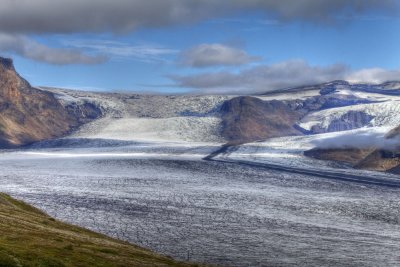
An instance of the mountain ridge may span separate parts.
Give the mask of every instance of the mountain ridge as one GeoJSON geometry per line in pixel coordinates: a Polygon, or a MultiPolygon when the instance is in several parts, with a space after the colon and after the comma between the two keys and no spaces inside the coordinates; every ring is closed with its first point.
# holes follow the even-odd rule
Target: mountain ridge
{"type": "Polygon", "coordinates": [[[392,94],[396,95],[400,95],[400,80],[387,81],[382,83],[358,83],[354,82],[354,83],[344,80],[333,80],[335,81],[305,85],[278,89],[256,94],[257,95],[261,96],[285,93],[291,93],[299,91],[318,90],[324,89],[326,90],[330,88],[333,89],[339,86],[343,86],[356,91],[378,92],[391,95],[392,94]]]}
{"type": "MultiPolygon", "coordinates": [[[[17,147],[40,141],[63,137],[103,140],[112,139],[126,141],[144,140],[182,142],[206,142],[238,144],[260,141],[275,137],[316,135],[317,134],[342,132],[363,128],[386,127],[395,128],[400,125],[400,82],[394,81],[378,84],[352,84],[346,81],[335,81],[309,86],[302,86],[259,95],[240,96],[216,95],[143,95],[131,93],[108,93],[77,91],[53,88],[34,88],[16,72],[11,59],[0,58],[0,147],[17,147]]],[[[381,170],[366,157],[365,147],[355,148],[347,153],[353,157],[350,164],[363,168],[373,168],[381,170]]],[[[326,151],[317,147],[304,155],[325,159],[338,160],[349,157],[341,155],[343,149],[332,147],[326,151]]],[[[374,159],[388,160],[383,158],[389,154],[377,151],[374,159]]],[[[367,147],[368,152],[374,147],[367,147]]]]}
{"type": "Polygon", "coordinates": [[[60,103],[51,92],[41,90],[32,87],[29,82],[22,78],[16,71],[12,59],[0,58],[0,146],[7,148],[16,147],[47,139],[56,138],[65,135],[78,127],[83,123],[82,119],[88,115],[83,112],[74,114],[60,103]]]}

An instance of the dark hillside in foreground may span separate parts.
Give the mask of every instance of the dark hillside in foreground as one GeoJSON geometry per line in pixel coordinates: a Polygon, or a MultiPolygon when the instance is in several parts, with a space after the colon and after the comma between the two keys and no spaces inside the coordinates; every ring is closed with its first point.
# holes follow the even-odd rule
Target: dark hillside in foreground
{"type": "Polygon", "coordinates": [[[23,266],[59,267],[68,266],[74,267],[83,266],[198,266],[189,264],[176,262],[170,258],[156,254],[148,250],[89,231],[82,228],[66,224],[53,219],[42,212],[24,203],[11,198],[7,195],[0,193],[0,266],[14,267],[23,266]]]}

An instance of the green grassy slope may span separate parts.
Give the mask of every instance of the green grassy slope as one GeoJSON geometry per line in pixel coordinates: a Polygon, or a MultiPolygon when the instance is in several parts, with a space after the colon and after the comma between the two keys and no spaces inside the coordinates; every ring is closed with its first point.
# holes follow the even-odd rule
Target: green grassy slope
{"type": "Polygon", "coordinates": [[[47,267],[72,266],[76,267],[83,266],[177,266],[197,266],[186,263],[179,263],[170,258],[162,256],[145,249],[95,233],[85,229],[60,222],[50,217],[41,211],[22,202],[16,200],[7,195],[0,193],[0,267],[27,266],[47,267]]]}

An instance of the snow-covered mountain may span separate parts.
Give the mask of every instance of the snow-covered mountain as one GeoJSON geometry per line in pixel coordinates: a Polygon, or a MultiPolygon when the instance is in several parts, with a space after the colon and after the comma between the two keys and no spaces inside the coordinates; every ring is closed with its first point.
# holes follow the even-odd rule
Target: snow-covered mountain
{"type": "MultiPolygon", "coordinates": [[[[251,96],[217,95],[150,95],[144,94],[91,92],[53,88],[32,88],[11,68],[15,82],[25,85],[26,90],[16,88],[21,99],[36,99],[30,94],[45,97],[51,105],[38,104],[31,107],[31,115],[25,110],[29,105],[25,105],[23,110],[25,119],[19,123],[12,123],[19,129],[25,129],[24,136],[29,136],[31,131],[27,127],[36,121],[44,126],[35,127],[35,131],[43,130],[43,134],[38,134],[33,138],[21,138],[21,130],[14,132],[12,127],[0,128],[0,132],[7,133],[8,140],[17,140],[21,146],[36,141],[46,141],[46,147],[52,146],[48,139],[62,137],[64,141],[54,141],[56,145],[72,143],[64,140],[81,140],[93,146],[108,145],[117,142],[194,143],[225,144],[237,146],[251,143],[267,147],[277,140],[284,146],[294,147],[294,140],[302,147],[296,153],[312,149],[313,153],[305,153],[316,158],[344,161],[353,165],[369,168],[371,160],[366,160],[372,153],[379,154],[381,158],[392,157],[390,168],[396,167],[398,153],[387,153],[382,151],[398,151],[398,135],[392,133],[389,138],[387,133],[400,125],[400,82],[388,82],[380,85],[364,84],[353,84],[343,81],[336,81],[317,85],[292,88],[251,96]],[[57,114],[57,122],[53,119],[46,114],[57,114]],[[352,153],[351,160],[342,155],[352,153]]],[[[0,119],[10,124],[14,119],[15,112],[21,105],[3,97],[2,113],[0,119]]],[[[10,76],[2,75],[1,93],[10,89],[10,76]]],[[[375,162],[374,169],[387,170],[388,167],[377,167],[375,162]]],[[[4,62],[3,70],[7,69],[4,62]]]]}
{"type": "Polygon", "coordinates": [[[319,85],[295,88],[267,94],[254,96],[196,96],[180,95],[176,96],[154,95],[143,95],[124,93],[98,93],[48,88],[42,89],[53,93],[68,110],[77,110],[70,107],[88,105],[93,105],[102,110],[103,117],[85,125],[72,135],[73,137],[114,139],[123,140],[147,140],[203,142],[230,142],[243,143],[262,140],[273,137],[296,135],[304,135],[344,131],[362,128],[370,128],[381,127],[394,128],[400,125],[399,104],[400,96],[394,95],[399,89],[393,81],[389,89],[388,83],[381,85],[354,85],[341,81],[319,85]]]}
{"type": "Polygon", "coordinates": [[[85,125],[69,137],[78,138],[89,138],[123,140],[129,141],[142,140],[150,141],[203,142],[225,142],[220,133],[221,129],[221,119],[219,115],[219,110],[224,101],[231,99],[231,96],[175,96],[153,95],[142,95],[126,93],[98,93],[68,90],[52,88],[42,88],[42,89],[53,93],[67,109],[71,106],[87,104],[93,105],[102,110],[102,117],[85,125]]]}
{"type": "MultiPolygon", "coordinates": [[[[231,144],[236,145],[255,142],[258,152],[262,148],[271,147],[271,140],[282,138],[281,145],[293,148],[294,139],[302,148],[295,151],[298,154],[310,149],[314,152],[305,154],[319,159],[340,161],[365,168],[370,166],[365,159],[371,154],[390,145],[392,150],[397,150],[397,135],[388,142],[385,134],[400,125],[400,87],[398,82],[385,83],[381,85],[353,84],[343,81],[335,81],[330,83],[289,89],[255,96],[236,96],[178,95],[174,96],[158,95],[143,95],[127,93],[99,93],[49,88],[40,89],[53,93],[67,110],[76,110],[76,106],[92,105],[103,111],[101,117],[86,124],[67,138],[90,140],[135,141],[158,142],[231,144]]],[[[384,168],[377,168],[375,163],[372,169],[387,170],[384,168]]],[[[253,153],[247,149],[247,153],[253,153]]]]}

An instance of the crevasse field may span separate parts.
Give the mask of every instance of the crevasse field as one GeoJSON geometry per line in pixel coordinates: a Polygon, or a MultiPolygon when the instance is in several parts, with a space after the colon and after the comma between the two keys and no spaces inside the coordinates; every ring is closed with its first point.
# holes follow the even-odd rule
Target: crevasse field
{"type": "MultiPolygon", "coordinates": [[[[400,266],[400,177],[395,175],[350,169],[332,162],[317,161],[303,156],[303,151],[322,143],[346,141],[349,135],[366,136],[371,140],[384,140],[383,136],[400,122],[397,109],[400,98],[363,93],[362,98],[371,98],[378,103],[356,106],[375,117],[368,127],[350,131],[306,136],[274,138],[264,142],[257,142],[226,149],[211,160],[202,159],[223,145],[219,134],[220,118],[213,113],[228,96],[179,97],[159,96],[138,96],[122,97],[118,95],[56,90],[57,95],[64,103],[84,101],[94,102],[104,108],[105,116],[86,125],[66,138],[36,144],[28,149],[0,152],[0,187],[2,191],[32,204],[59,219],[143,246],[178,259],[228,266],[400,266]]],[[[305,128],[318,124],[323,128],[343,114],[345,108],[335,108],[308,115],[301,123],[305,128]]],[[[304,95],[291,95],[272,96],[301,98],[320,93],[312,91],[304,95]]],[[[339,94],[355,93],[343,90],[339,94]]]]}
{"type": "MultiPolygon", "coordinates": [[[[254,143],[235,149],[210,161],[201,160],[218,146],[210,144],[164,143],[71,139],[51,148],[38,147],[27,150],[2,152],[0,159],[0,186],[3,191],[37,206],[56,218],[144,246],[179,259],[231,266],[398,266],[400,259],[400,213],[399,202],[400,180],[395,176],[370,172],[356,173],[360,180],[350,181],[299,173],[294,169],[285,170],[269,168],[268,164],[284,166],[288,162],[300,170],[310,170],[312,165],[315,170],[336,170],[328,164],[319,165],[303,158],[294,147],[291,151],[280,148],[282,140],[278,138],[265,143],[254,143]]],[[[354,171],[344,169],[339,177],[351,176],[354,171]]]]}

